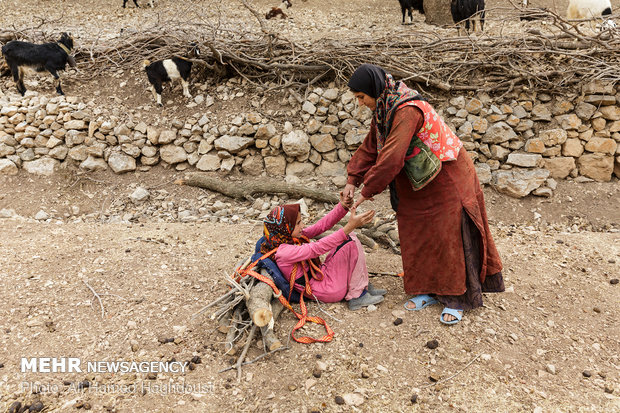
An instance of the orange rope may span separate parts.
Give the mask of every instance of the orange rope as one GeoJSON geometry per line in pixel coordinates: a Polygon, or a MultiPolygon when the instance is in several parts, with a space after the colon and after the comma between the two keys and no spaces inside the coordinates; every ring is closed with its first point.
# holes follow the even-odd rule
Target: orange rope
{"type": "MultiPolygon", "coordinates": [[[[242,270],[238,267],[236,271],[243,277],[249,275],[269,285],[273,290],[275,295],[284,306],[294,313],[299,320],[292,330],[291,335],[295,341],[300,343],[329,342],[333,340],[334,332],[322,318],[314,316],[308,316],[308,312],[304,300],[304,294],[300,294],[300,313],[297,313],[286,298],[282,294],[273,281],[257,272],[252,270],[257,264],[261,260],[269,257],[277,251],[277,248],[268,252],[258,259],[242,270]],[[314,338],[307,336],[295,337],[295,332],[304,326],[306,322],[312,322],[324,326],[327,334],[319,338],[314,338]]],[[[306,289],[310,291],[306,274],[306,289]]],[[[291,279],[296,279],[291,274],[291,279]]]]}

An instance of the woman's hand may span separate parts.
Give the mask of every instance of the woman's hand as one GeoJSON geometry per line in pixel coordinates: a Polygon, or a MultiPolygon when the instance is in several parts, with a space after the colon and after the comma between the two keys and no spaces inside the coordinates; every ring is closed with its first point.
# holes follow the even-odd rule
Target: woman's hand
{"type": "Polygon", "coordinates": [[[363,226],[369,223],[373,220],[375,214],[375,210],[368,211],[358,215],[356,215],[356,211],[355,207],[350,209],[350,216],[349,220],[343,229],[346,234],[350,233],[355,229],[363,226]]]}
{"type": "Polygon", "coordinates": [[[352,184],[346,184],[344,189],[343,189],[342,193],[345,198],[349,198],[354,199],[355,191],[356,187],[352,184]]]}
{"type": "Polygon", "coordinates": [[[340,203],[344,208],[348,210],[349,209],[353,206],[354,200],[353,196],[345,196],[345,192],[341,191],[339,194],[340,198],[340,203]]]}

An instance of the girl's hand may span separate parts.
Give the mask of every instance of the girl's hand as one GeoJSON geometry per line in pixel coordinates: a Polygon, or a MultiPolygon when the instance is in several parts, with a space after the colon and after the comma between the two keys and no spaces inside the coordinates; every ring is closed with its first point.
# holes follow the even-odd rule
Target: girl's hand
{"type": "Polygon", "coordinates": [[[363,226],[369,223],[373,220],[375,214],[375,210],[368,211],[358,215],[356,215],[356,211],[355,207],[350,209],[350,216],[349,220],[343,229],[346,234],[350,233],[355,229],[363,226]]]}

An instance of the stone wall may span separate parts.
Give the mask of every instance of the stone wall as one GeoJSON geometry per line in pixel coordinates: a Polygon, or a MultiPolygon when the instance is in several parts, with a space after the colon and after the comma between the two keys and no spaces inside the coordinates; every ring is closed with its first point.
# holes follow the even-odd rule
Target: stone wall
{"type": "MultiPolygon", "coordinates": [[[[311,174],[322,177],[341,187],[346,181],[346,163],[363,139],[370,123],[371,112],[364,108],[358,108],[351,92],[334,88],[316,88],[303,100],[291,95],[288,100],[293,106],[291,122],[280,123],[256,112],[232,114],[225,122],[216,122],[212,113],[200,114],[159,127],[124,120],[74,98],[34,96],[0,96],[0,174],[16,174],[19,167],[33,173],[50,174],[63,162],[75,162],[85,170],[110,169],[118,174],[159,164],[173,165],[178,170],[190,169],[229,172],[236,168],[249,175],[285,176],[289,182],[311,174]]],[[[500,191],[518,197],[530,194],[550,196],[557,179],[610,181],[613,174],[620,177],[620,92],[612,85],[596,82],[584,86],[572,96],[553,96],[534,92],[494,98],[482,93],[472,98],[459,96],[434,104],[439,112],[457,132],[475,162],[481,183],[494,185],[500,191]]]]}

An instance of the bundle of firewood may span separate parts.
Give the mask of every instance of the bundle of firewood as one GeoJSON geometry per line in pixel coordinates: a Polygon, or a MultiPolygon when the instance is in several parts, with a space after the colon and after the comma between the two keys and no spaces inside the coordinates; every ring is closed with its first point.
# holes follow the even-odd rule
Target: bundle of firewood
{"type": "MultiPolygon", "coordinates": [[[[246,361],[246,356],[249,348],[256,336],[256,331],[260,330],[262,337],[264,354],[260,357],[283,348],[283,345],[274,332],[274,323],[284,307],[274,295],[273,289],[266,283],[249,276],[241,277],[240,271],[246,268],[250,263],[250,258],[234,271],[232,275],[226,277],[226,281],[230,284],[230,290],[205,306],[199,311],[193,315],[193,319],[203,314],[209,309],[215,309],[209,318],[218,322],[217,330],[225,335],[224,346],[224,355],[238,355],[236,363],[228,369],[237,368],[239,379],[242,365],[251,363],[256,360],[246,361]]],[[[266,270],[261,269],[259,273],[269,280],[273,280],[266,270]]]]}

